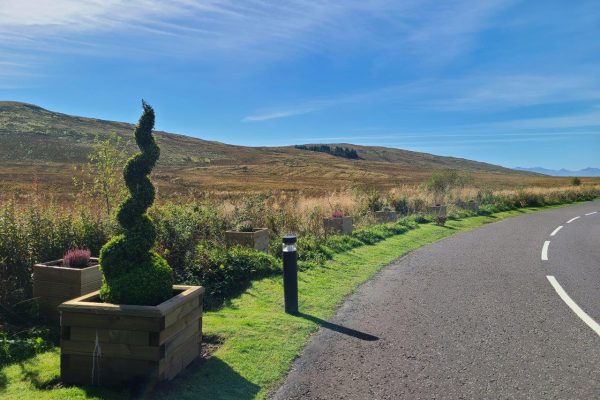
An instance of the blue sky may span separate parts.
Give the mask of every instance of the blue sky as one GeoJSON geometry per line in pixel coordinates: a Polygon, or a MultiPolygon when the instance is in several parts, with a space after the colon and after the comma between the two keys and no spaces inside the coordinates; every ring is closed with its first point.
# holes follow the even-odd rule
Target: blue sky
{"type": "Polygon", "coordinates": [[[257,146],[321,142],[338,142],[395,147],[478,160],[509,166],[541,166],[549,168],[600,167],[600,1],[559,1],[473,0],[451,1],[384,0],[202,1],[178,0],[3,0],[0,4],[0,99],[30,102],[55,111],[98,118],[135,122],[140,111],[140,98],[146,99],[157,110],[157,129],[236,144],[257,146]]]}

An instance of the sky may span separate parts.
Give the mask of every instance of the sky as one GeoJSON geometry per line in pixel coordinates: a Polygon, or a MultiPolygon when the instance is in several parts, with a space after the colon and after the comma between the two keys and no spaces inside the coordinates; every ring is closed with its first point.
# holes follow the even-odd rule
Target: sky
{"type": "Polygon", "coordinates": [[[135,122],[140,114],[142,97],[156,109],[158,129],[227,143],[255,146],[274,146],[305,143],[346,143],[385,146],[478,160],[511,167],[516,166],[577,169],[600,166],[600,1],[563,1],[471,0],[282,0],[274,1],[240,0],[0,0],[0,100],[23,101],[64,113],[113,120],[135,122]]]}

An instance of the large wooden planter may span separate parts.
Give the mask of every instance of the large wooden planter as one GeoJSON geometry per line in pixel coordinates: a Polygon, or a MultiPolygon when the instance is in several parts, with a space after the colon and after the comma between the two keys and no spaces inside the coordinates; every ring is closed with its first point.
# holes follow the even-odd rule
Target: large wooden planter
{"type": "Polygon", "coordinates": [[[373,214],[375,215],[375,220],[379,223],[388,223],[397,221],[398,217],[397,213],[393,211],[377,211],[373,214]]]}
{"type": "Polygon", "coordinates": [[[183,369],[199,356],[202,336],[202,311],[204,287],[173,285],[174,297],[156,306],[119,305],[101,302],[97,291],[66,302],[58,306],[61,313],[61,380],[67,384],[117,386],[133,383],[151,383],[173,379],[183,369]]]}
{"type": "Polygon", "coordinates": [[[80,268],[62,267],[63,259],[59,260],[33,265],[33,296],[39,299],[40,311],[40,315],[51,320],[58,320],[59,312],[58,314],[57,306],[65,301],[73,299],[100,289],[102,276],[99,267],[97,258],[90,258],[90,267],[80,268]]]}
{"type": "Polygon", "coordinates": [[[269,229],[265,228],[259,228],[251,232],[243,232],[231,230],[225,232],[226,242],[228,246],[239,245],[249,247],[260,251],[267,252],[269,247],[269,229]]]}
{"type": "Polygon", "coordinates": [[[324,228],[326,233],[331,234],[338,234],[349,235],[352,233],[353,225],[353,221],[352,217],[346,216],[345,217],[333,218],[324,218],[324,228]]]}

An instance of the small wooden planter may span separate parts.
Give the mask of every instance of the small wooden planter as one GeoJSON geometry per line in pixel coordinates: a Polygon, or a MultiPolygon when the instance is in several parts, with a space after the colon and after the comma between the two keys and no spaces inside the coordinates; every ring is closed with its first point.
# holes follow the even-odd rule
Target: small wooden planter
{"type": "Polygon", "coordinates": [[[466,204],[466,209],[475,213],[477,213],[479,210],[479,203],[476,201],[472,201],[474,200],[470,201],[466,204]]]}
{"type": "Polygon", "coordinates": [[[51,320],[58,320],[59,314],[57,306],[65,301],[70,300],[100,289],[102,276],[99,267],[98,258],[90,258],[90,267],[80,268],[62,267],[63,259],[59,260],[33,265],[33,296],[39,299],[40,315],[51,320]]]}
{"type": "Polygon", "coordinates": [[[265,228],[259,228],[251,232],[242,232],[231,230],[225,232],[226,242],[227,246],[239,245],[249,247],[260,251],[267,252],[269,247],[269,229],[265,228]]]}
{"type": "Polygon", "coordinates": [[[345,217],[335,218],[324,218],[324,229],[327,234],[334,234],[336,233],[344,235],[349,235],[352,233],[353,225],[353,221],[352,217],[346,216],[345,217]]]}
{"type": "Polygon", "coordinates": [[[447,217],[447,206],[445,205],[434,205],[436,206],[432,206],[428,207],[428,213],[433,215],[437,217],[443,217],[443,218],[447,217]]]}
{"type": "Polygon", "coordinates": [[[397,221],[398,217],[397,213],[393,211],[377,211],[373,214],[375,215],[375,220],[379,223],[388,223],[397,221]]]}
{"type": "Polygon", "coordinates": [[[153,383],[172,379],[196,358],[200,355],[202,332],[202,311],[204,287],[195,286],[173,285],[174,297],[156,306],[119,305],[101,302],[97,291],[64,303],[59,308],[61,315],[61,380],[67,384],[112,386],[118,386],[130,383],[153,383]]]}

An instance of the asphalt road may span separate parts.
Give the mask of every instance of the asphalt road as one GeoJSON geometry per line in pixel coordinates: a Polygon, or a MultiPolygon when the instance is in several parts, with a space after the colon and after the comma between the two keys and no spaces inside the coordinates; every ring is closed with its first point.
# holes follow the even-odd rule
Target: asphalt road
{"type": "Polygon", "coordinates": [[[411,253],[387,267],[348,298],[331,322],[345,328],[340,330],[334,325],[323,327],[316,333],[279,390],[273,395],[274,399],[480,399],[488,398],[517,399],[600,399],[600,331],[595,323],[600,323],[600,201],[531,214],[490,224],[470,232],[455,235],[411,253]],[[557,291],[547,276],[552,276],[571,300],[571,306],[557,291]],[[541,259],[544,241],[549,241],[546,260],[541,259]],[[559,226],[564,226],[553,236],[549,236],[559,226]],[[581,309],[579,315],[572,307],[581,309]],[[581,217],[567,224],[569,219],[581,217]]]}

